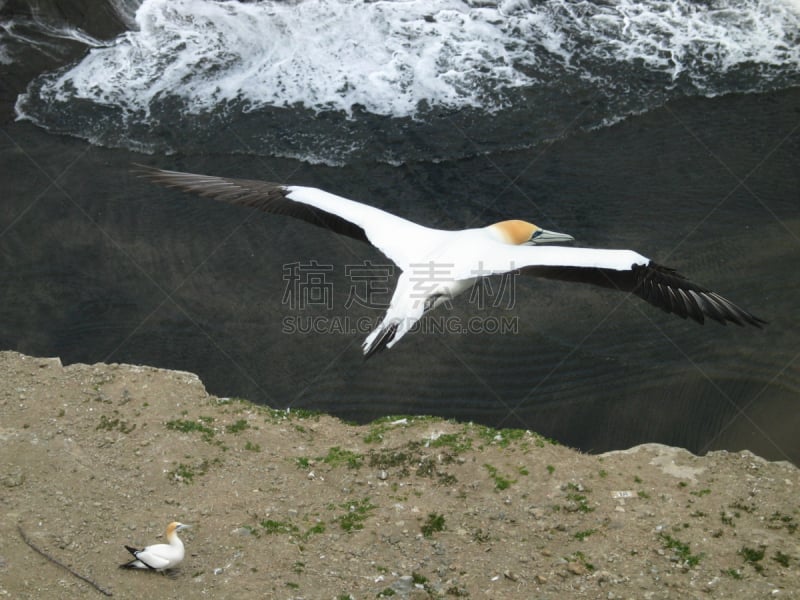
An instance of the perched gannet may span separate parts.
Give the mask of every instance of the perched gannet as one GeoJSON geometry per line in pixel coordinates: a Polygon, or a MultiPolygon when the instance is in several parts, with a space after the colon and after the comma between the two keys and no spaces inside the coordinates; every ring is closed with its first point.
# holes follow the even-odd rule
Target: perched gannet
{"type": "Polygon", "coordinates": [[[166,537],[169,544],[157,544],[148,546],[141,550],[127,545],[124,547],[136,558],[127,563],[120,565],[121,568],[147,569],[161,571],[177,566],[184,559],[184,545],[176,533],[190,526],[177,522],[171,522],[166,529],[166,537]]]}
{"type": "Polygon", "coordinates": [[[367,357],[398,342],[424,314],[470,288],[478,278],[513,271],[546,278],[587,283],[633,293],[667,312],[702,323],[708,317],[723,324],[727,321],[759,327],[766,322],[716,293],[690,282],[674,270],[657,264],[634,251],[567,247],[541,247],[545,244],[574,241],[570,235],[548,231],[523,220],[508,220],[480,228],[451,231],[429,228],[373,207],[314,188],[171,171],[136,165],[139,171],[155,182],[229,203],[259,209],[266,212],[290,216],[373,245],[395,263],[402,271],[385,317],[363,342],[363,352],[367,357]]]}

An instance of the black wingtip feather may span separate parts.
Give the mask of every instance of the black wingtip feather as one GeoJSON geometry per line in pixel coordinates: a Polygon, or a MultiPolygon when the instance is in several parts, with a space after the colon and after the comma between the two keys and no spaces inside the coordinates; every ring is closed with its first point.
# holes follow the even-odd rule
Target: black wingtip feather
{"type": "Polygon", "coordinates": [[[272,182],[222,177],[166,170],[140,164],[133,163],[133,172],[154,182],[166,186],[235,205],[248,207],[270,213],[292,217],[322,228],[366,243],[370,243],[363,228],[338,215],[290,198],[291,187],[272,182]]]}
{"type": "Polygon", "coordinates": [[[366,350],[364,354],[364,360],[368,359],[375,354],[385,349],[388,343],[390,343],[394,338],[398,329],[398,323],[392,323],[385,328],[366,350]]]}
{"type": "Polygon", "coordinates": [[[636,294],[650,304],[684,319],[689,318],[700,324],[704,324],[707,318],[724,325],[729,322],[742,326],[750,325],[761,329],[768,322],[754,315],[718,294],[691,282],[675,270],[651,262],[645,265],[633,264],[629,270],[575,267],[527,267],[520,270],[524,274],[565,281],[579,282],[636,294]]]}

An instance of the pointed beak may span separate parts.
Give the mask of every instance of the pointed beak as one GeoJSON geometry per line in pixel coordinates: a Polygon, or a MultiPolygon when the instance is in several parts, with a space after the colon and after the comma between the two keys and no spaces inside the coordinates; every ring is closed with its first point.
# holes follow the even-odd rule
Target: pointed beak
{"type": "Polygon", "coordinates": [[[192,526],[188,524],[181,524],[175,529],[178,531],[190,528],[192,526]]]}
{"type": "Polygon", "coordinates": [[[550,231],[542,229],[538,229],[532,236],[528,244],[533,245],[556,243],[561,243],[574,241],[574,238],[570,235],[562,233],[550,231]]]}

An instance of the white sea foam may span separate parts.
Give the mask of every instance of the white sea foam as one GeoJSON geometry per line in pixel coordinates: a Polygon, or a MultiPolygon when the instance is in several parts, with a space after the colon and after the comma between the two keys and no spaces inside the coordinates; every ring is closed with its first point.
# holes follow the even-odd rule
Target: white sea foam
{"type": "MultiPolygon", "coordinates": [[[[132,29],[109,42],[82,39],[89,51],[78,63],[36,78],[16,101],[17,116],[51,130],[83,137],[97,144],[154,152],[244,152],[337,164],[360,158],[398,164],[405,161],[448,159],[505,149],[527,148],[576,128],[593,128],[653,109],[674,97],[769,90],[800,84],[800,0],[583,0],[259,0],[106,0],[132,29]]],[[[73,45],[83,34],[69,25],[35,22],[33,46],[41,50],[67,36],[73,45]]],[[[0,43],[0,61],[8,59],[0,43]]],[[[30,29],[17,28],[18,38],[30,29]]]]}
{"type": "Polygon", "coordinates": [[[615,0],[598,4],[560,0],[533,3],[522,0],[507,0],[497,4],[451,0],[358,1],[352,0],[322,0],[249,2],[198,0],[144,0],[134,16],[138,28],[118,38],[111,47],[93,49],[81,62],[48,83],[40,92],[61,101],[73,96],[146,114],[154,100],[174,95],[183,99],[189,112],[209,111],[231,102],[244,102],[247,108],[303,106],[317,111],[334,110],[350,113],[357,105],[376,115],[413,116],[422,107],[479,107],[492,111],[503,105],[503,91],[548,79],[548,64],[575,70],[584,78],[598,78],[587,59],[612,64],[642,62],[650,69],[701,82],[709,71],[724,72],[744,63],[800,67],[797,0],[728,0],[716,2],[615,0]]]}

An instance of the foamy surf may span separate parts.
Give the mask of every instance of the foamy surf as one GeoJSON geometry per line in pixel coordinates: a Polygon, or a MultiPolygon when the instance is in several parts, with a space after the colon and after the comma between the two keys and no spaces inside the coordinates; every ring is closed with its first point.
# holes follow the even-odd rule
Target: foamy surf
{"type": "Polygon", "coordinates": [[[50,129],[88,138],[96,143],[152,151],[200,151],[209,144],[217,151],[297,157],[334,164],[365,158],[395,162],[449,158],[502,148],[524,147],[561,134],[570,123],[590,128],[653,108],[676,96],[761,91],[800,83],[800,22],[795,1],[751,0],[716,2],[620,0],[598,3],[504,1],[499,3],[453,0],[362,1],[326,0],[244,2],[200,0],[144,0],[134,15],[136,27],[104,47],[95,46],[74,66],[38,77],[17,101],[17,115],[50,129]],[[466,140],[442,145],[425,142],[443,129],[456,129],[466,140]],[[382,155],[362,141],[386,136],[382,155]],[[495,123],[475,123],[489,113],[495,123]],[[603,108],[585,106],[599,98],[603,108]]]}

